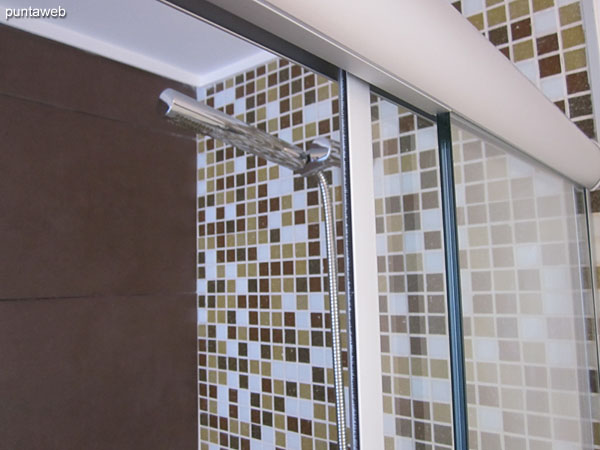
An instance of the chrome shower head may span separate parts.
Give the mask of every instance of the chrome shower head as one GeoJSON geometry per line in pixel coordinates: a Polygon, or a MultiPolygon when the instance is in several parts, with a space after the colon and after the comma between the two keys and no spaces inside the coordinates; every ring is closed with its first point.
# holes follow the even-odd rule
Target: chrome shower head
{"type": "Polygon", "coordinates": [[[176,124],[201,134],[208,135],[237,148],[281,165],[294,171],[301,171],[309,161],[309,154],[302,149],[227,115],[196,100],[186,95],[169,88],[164,90],[160,95],[164,114],[168,119],[176,124]]]}

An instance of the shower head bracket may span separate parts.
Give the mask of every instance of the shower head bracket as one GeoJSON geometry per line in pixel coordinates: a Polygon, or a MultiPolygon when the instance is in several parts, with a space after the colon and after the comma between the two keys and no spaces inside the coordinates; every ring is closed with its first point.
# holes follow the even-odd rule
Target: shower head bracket
{"type": "Polygon", "coordinates": [[[341,167],[340,146],[339,142],[323,137],[319,137],[314,140],[307,152],[308,156],[308,161],[304,167],[295,171],[296,174],[308,177],[324,170],[330,167],[341,167]]]}

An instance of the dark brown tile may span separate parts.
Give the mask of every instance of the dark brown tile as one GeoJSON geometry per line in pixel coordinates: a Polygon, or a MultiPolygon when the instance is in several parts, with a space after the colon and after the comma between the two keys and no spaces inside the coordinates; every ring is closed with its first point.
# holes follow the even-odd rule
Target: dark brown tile
{"type": "Polygon", "coordinates": [[[558,40],[558,36],[555,32],[555,34],[548,35],[537,39],[537,45],[538,55],[540,55],[554,51],[557,51],[559,48],[558,40]]]}
{"type": "Polygon", "coordinates": [[[592,114],[592,110],[591,95],[587,94],[582,96],[569,98],[569,114],[571,118],[592,114]]]}
{"type": "Polygon", "coordinates": [[[511,24],[511,30],[512,40],[516,40],[524,38],[532,35],[531,20],[528,18],[511,24]]]}
{"type": "Polygon", "coordinates": [[[587,71],[583,71],[578,73],[568,74],[566,78],[567,84],[567,92],[570,94],[589,90],[590,88],[587,71]]]}
{"type": "Polygon", "coordinates": [[[414,130],[415,126],[415,116],[411,114],[412,115],[404,116],[399,118],[399,128],[401,133],[408,132],[414,130]]]}
{"type": "Polygon", "coordinates": [[[561,68],[560,57],[557,55],[539,60],[540,77],[546,77],[552,75],[557,74],[561,72],[561,68]]]}
{"type": "Polygon", "coordinates": [[[489,31],[489,38],[490,42],[496,46],[508,43],[508,30],[506,26],[503,26],[489,31]]]}
{"type": "Polygon", "coordinates": [[[0,421],[1,449],[50,449],[76,450],[98,448],[144,449],[193,448],[197,445],[196,358],[196,319],[195,294],[175,296],[104,297],[63,299],[47,301],[0,301],[0,356],[3,366],[0,376],[0,421]]]}
{"type": "Polygon", "coordinates": [[[588,119],[581,120],[577,121],[574,121],[575,125],[588,137],[591,139],[595,139],[596,137],[596,133],[595,129],[594,120],[590,118],[588,119]]]}
{"type": "Polygon", "coordinates": [[[181,292],[195,291],[195,141],[159,133],[143,132],[129,125],[0,95],[0,120],[4,128],[0,165],[3,173],[0,179],[0,245],[3,253],[0,262],[0,298],[14,298],[181,292]]]}
{"type": "Polygon", "coordinates": [[[158,96],[166,87],[171,87],[193,96],[195,91],[190,87],[126,65],[47,39],[0,24],[0,59],[11,63],[4,65],[0,73],[0,93],[9,94],[30,99],[64,108],[87,112],[96,115],[147,127],[153,130],[161,130],[193,136],[170,124],[157,112],[158,96]]]}

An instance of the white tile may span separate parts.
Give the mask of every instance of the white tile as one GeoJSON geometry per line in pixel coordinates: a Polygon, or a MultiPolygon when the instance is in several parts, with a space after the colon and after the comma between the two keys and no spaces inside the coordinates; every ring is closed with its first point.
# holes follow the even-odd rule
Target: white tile
{"type": "Polygon", "coordinates": [[[267,103],[266,108],[266,116],[267,120],[278,118],[280,113],[280,105],[279,101],[273,101],[275,102],[271,102],[267,103]]]}
{"type": "Polygon", "coordinates": [[[399,134],[398,107],[390,102],[384,101],[380,105],[380,109],[381,137],[383,140],[393,138],[397,138],[399,134]]]}
{"type": "Polygon", "coordinates": [[[537,86],[538,74],[538,68],[536,60],[526,60],[515,63],[515,65],[519,71],[533,83],[537,86]]]}
{"type": "Polygon", "coordinates": [[[461,4],[462,14],[467,17],[472,15],[483,11],[484,5],[483,0],[462,0],[461,4]]]}
{"type": "Polygon", "coordinates": [[[398,334],[394,334],[390,336],[390,353],[396,356],[406,356],[410,355],[410,343],[408,335],[398,334]]]}
{"type": "Polygon", "coordinates": [[[494,408],[486,407],[480,405],[476,408],[477,414],[478,426],[483,430],[489,431],[502,432],[503,428],[503,423],[502,410],[498,408],[494,408]]]}
{"type": "Polygon", "coordinates": [[[549,365],[559,367],[571,367],[575,368],[577,365],[577,355],[578,353],[575,342],[569,341],[561,341],[551,340],[546,343],[547,355],[547,360],[549,365]]]}
{"type": "Polygon", "coordinates": [[[415,193],[420,191],[420,174],[416,170],[412,172],[403,173],[401,177],[396,176],[392,177],[385,177],[388,178],[396,178],[401,180],[401,193],[406,194],[411,193],[415,193]]]}
{"type": "Polygon", "coordinates": [[[416,151],[433,149],[437,148],[437,132],[436,127],[429,127],[422,129],[418,130],[416,134],[416,151]]]}
{"type": "Polygon", "coordinates": [[[224,324],[217,324],[216,327],[216,336],[218,340],[226,340],[227,338],[227,326],[224,324]]]}
{"type": "Polygon", "coordinates": [[[556,33],[558,29],[557,25],[556,8],[549,8],[549,9],[539,12],[533,14],[533,20],[534,36],[537,38],[551,34],[556,33]]]}
{"type": "Polygon", "coordinates": [[[235,279],[237,275],[237,267],[235,263],[227,263],[225,267],[226,275],[227,279],[235,279]]]}
{"type": "Polygon", "coordinates": [[[227,384],[228,388],[235,389],[239,389],[239,374],[233,371],[228,371],[227,374],[227,384]]]}
{"type": "Polygon", "coordinates": [[[331,99],[327,100],[326,100],[316,103],[317,107],[318,115],[318,119],[320,120],[327,119],[331,118],[333,114],[332,111],[332,103],[331,99]]]}
{"type": "MultiPolygon", "coordinates": [[[[282,227],[281,222],[281,212],[277,211],[275,212],[271,212],[268,214],[268,218],[269,228],[271,229],[280,228],[282,227]]],[[[285,227],[288,228],[292,228],[290,227],[285,227]]]]}
{"type": "Polygon", "coordinates": [[[302,383],[311,384],[312,384],[312,365],[308,364],[299,363],[297,366],[298,377],[298,381],[302,383]]]}
{"type": "Polygon", "coordinates": [[[423,241],[423,232],[410,232],[406,232],[403,234],[404,246],[404,251],[407,253],[413,253],[422,252],[424,248],[423,241]]]}
{"type": "Polygon", "coordinates": [[[260,344],[259,344],[255,342],[250,342],[247,344],[248,358],[251,359],[260,359],[261,357],[260,348],[260,344]]]}
{"type": "Polygon", "coordinates": [[[447,359],[449,356],[448,338],[443,336],[427,336],[427,343],[428,353],[429,357],[437,359],[447,359]]]}
{"type": "Polygon", "coordinates": [[[544,267],[541,271],[542,290],[562,290],[570,293],[572,289],[571,274],[568,266],[562,267],[544,267]]]}
{"type": "Polygon", "coordinates": [[[324,294],[320,293],[320,294],[311,293],[309,296],[309,308],[311,312],[320,312],[324,311],[324,294]]]}
{"type": "Polygon", "coordinates": [[[234,101],[234,115],[238,115],[243,114],[247,111],[246,110],[245,98],[241,98],[234,101]]]}
{"type": "Polygon", "coordinates": [[[237,277],[235,281],[236,281],[236,292],[239,294],[247,294],[248,292],[248,285],[247,278],[241,278],[237,277]]]}
{"type": "MultiPolygon", "coordinates": [[[[375,196],[380,198],[384,196],[398,195],[402,194],[404,187],[404,176],[392,175],[394,176],[387,176],[377,177],[375,183],[375,189],[379,194],[375,196]]],[[[377,160],[377,165],[382,165],[382,160],[381,159],[377,160]]],[[[419,176],[415,173],[414,175],[419,176]]]]}
{"type": "Polygon", "coordinates": [[[421,226],[423,231],[437,231],[442,229],[441,209],[432,209],[430,210],[425,210],[421,212],[421,226]]]}
{"type": "Polygon", "coordinates": [[[306,124],[318,121],[318,117],[317,104],[313,103],[313,104],[308,105],[303,108],[303,120],[305,124],[306,124]]]}
{"type": "Polygon", "coordinates": [[[557,76],[547,77],[540,80],[540,86],[542,91],[546,97],[553,101],[563,100],[566,96],[565,89],[565,82],[563,76],[559,75],[557,76]]]}
{"type": "Polygon", "coordinates": [[[208,222],[212,222],[216,221],[216,207],[212,206],[207,206],[209,207],[205,207],[205,221],[208,222]]]}
{"type": "Polygon", "coordinates": [[[268,262],[271,260],[270,253],[270,249],[268,244],[262,244],[264,245],[259,245],[257,249],[257,257],[258,261],[263,262],[268,262]]]}
{"type": "Polygon", "coordinates": [[[411,386],[411,397],[418,400],[427,401],[431,399],[431,396],[429,378],[414,376],[410,378],[411,386]]]}
{"type": "Polygon", "coordinates": [[[197,194],[198,196],[207,194],[206,193],[206,181],[198,181],[197,184],[197,194]]]}
{"type": "Polygon", "coordinates": [[[305,191],[301,191],[293,193],[293,208],[296,209],[306,209],[307,205],[307,196],[305,191]]]}
{"type": "Polygon", "coordinates": [[[204,152],[200,153],[197,153],[197,167],[198,169],[207,167],[206,166],[206,153],[204,152]]]}
{"type": "Polygon", "coordinates": [[[285,226],[287,227],[282,227],[280,231],[280,237],[281,243],[293,243],[294,241],[294,226],[285,226]]]}
{"type": "Polygon", "coordinates": [[[440,273],[444,271],[444,254],[440,251],[424,251],[424,269],[425,273],[440,273]]]}
{"type": "Polygon", "coordinates": [[[295,225],[294,228],[294,238],[296,242],[306,242],[308,239],[308,230],[307,225],[303,224],[301,225],[295,225]]]}
{"type": "Polygon", "coordinates": [[[431,397],[432,401],[442,403],[451,403],[451,386],[449,381],[436,379],[430,379],[431,387],[431,397]]]}
{"type": "Polygon", "coordinates": [[[490,339],[473,338],[474,354],[474,358],[478,361],[498,361],[499,357],[498,350],[498,345],[497,341],[490,339]]]}
{"type": "Polygon", "coordinates": [[[241,325],[247,325],[249,324],[248,311],[247,309],[238,309],[236,312],[236,324],[241,325]]]}
{"type": "Polygon", "coordinates": [[[518,318],[520,332],[519,337],[524,340],[531,341],[533,340],[538,341],[542,341],[547,338],[546,321],[543,317],[531,317],[523,316],[518,318]]]}
{"type": "Polygon", "coordinates": [[[312,401],[304,399],[298,399],[298,415],[300,418],[309,419],[313,419],[313,405],[312,401]]]}
{"type": "Polygon", "coordinates": [[[310,323],[310,315],[309,311],[296,311],[296,328],[306,330],[311,328],[310,323]]]}
{"type": "Polygon", "coordinates": [[[532,245],[519,245],[515,246],[515,262],[517,268],[528,268],[539,267],[541,264],[541,258],[539,245],[534,244],[532,245]]]}
{"type": "Polygon", "coordinates": [[[230,220],[235,219],[237,214],[236,211],[236,204],[232,203],[230,203],[225,205],[225,218],[226,220],[230,220]]]}
{"type": "Polygon", "coordinates": [[[236,173],[242,173],[246,171],[247,167],[247,160],[245,156],[241,157],[235,158],[234,163],[234,169],[236,173]]]}

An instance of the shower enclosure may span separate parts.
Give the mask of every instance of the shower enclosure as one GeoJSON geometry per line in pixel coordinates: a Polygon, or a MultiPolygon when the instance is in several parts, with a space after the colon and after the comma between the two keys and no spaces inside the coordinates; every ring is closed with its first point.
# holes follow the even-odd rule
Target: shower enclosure
{"type": "MultiPolygon", "coordinates": [[[[274,154],[286,154],[287,141],[306,153],[321,136],[341,142],[341,169],[325,172],[333,186],[338,241],[336,249],[340,271],[343,357],[348,442],[352,448],[519,449],[598,448],[600,420],[598,377],[598,324],[589,239],[589,201],[585,190],[559,172],[554,162],[543,164],[453,112],[433,114],[258,29],[211,7],[204,10],[187,5],[188,11],[299,62],[302,66],[280,57],[199,89],[198,100],[286,142],[274,154]]],[[[248,143],[236,141],[202,130],[213,137],[199,138],[199,407],[201,448],[329,448],[343,442],[336,426],[336,372],[330,363],[336,321],[327,301],[326,254],[332,253],[323,242],[316,180],[294,177],[293,171],[240,152],[248,143]]],[[[265,143],[255,154],[264,155],[272,145],[265,143]]]]}

